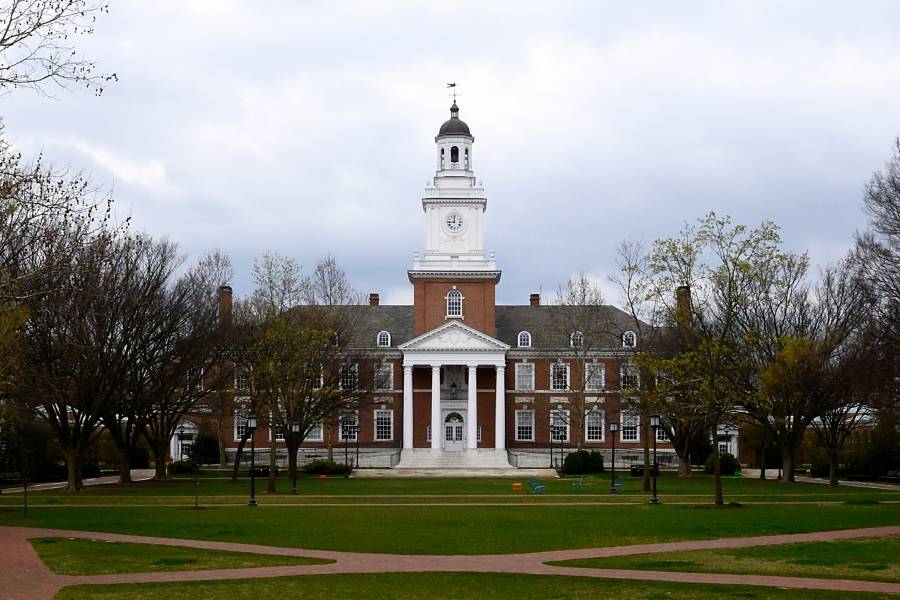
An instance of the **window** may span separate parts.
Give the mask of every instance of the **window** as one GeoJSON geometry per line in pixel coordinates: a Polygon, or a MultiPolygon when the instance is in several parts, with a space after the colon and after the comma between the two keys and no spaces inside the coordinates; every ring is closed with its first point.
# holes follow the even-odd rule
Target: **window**
{"type": "Polygon", "coordinates": [[[532,345],[531,339],[531,335],[528,331],[523,331],[518,334],[518,338],[517,343],[519,348],[530,348],[532,345]]]}
{"type": "Polygon", "coordinates": [[[393,439],[393,410],[375,410],[375,441],[389,441],[393,439]]]}
{"type": "Polygon", "coordinates": [[[622,335],[622,339],[623,347],[628,348],[636,348],[636,333],[628,331],[622,335]]]}
{"type": "Polygon", "coordinates": [[[463,297],[460,291],[456,289],[451,289],[446,298],[447,308],[447,317],[461,317],[463,313],[462,310],[462,305],[463,297]]]}
{"type": "Polygon", "coordinates": [[[234,403],[235,407],[233,420],[234,426],[234,439],[238,442],[247,432],[247,421],[251,406],[249,397],[234,397],[234,403]]]}
{"type": "Polygon", "coordinates": [[[376,366],[374,372],[374,389],[379,390],[389,390],[393,389],[393,364],[389,363],[381,363],[376,366]]]}
{"type": "Polygon", "coordinates": [[[234,389],[237,391],[245,391],[249,389],[250,381],[249,374],[249,370],[247,367],[237,365],[234,369],[234,389]]]}
{"type": "Polygon", "coordinates": [[[604,432],[605,428],[603,411],[590,411],[585,416],[585,430],[586,440],[589,442],[604,442],[604,432]]]}
{"type": "Polygon", "coordinates": [[[534,441],[534,411],[530,410],[517,410],[515,414],[516,416],[516,441],[523,442],[527,442],[534,441]]]}
{"type": "Polygon", "coordinates": [[[203,377],[204,373],[202,368],[189,368],[186,373],[186,385],[187,389],[195,391],[202,391],[204,387],[203,377]]]}
{"type": "Polygon", "coordinates": [[[358,363],[351,363],[343,367],[341,371],[341,389],[346,390],[354,390],[358,389],[358,363]]]}
{"type": "Polygon", "coordinates": [[[659,442],[668,442],[669,440],[668,434],[666,428],[661,425],[661,426],[656,429],[656,440],[659,442]]]}
{"type": "Polygon", "coordinates": [[[578,331],[574,331],[570,336],[570,343],[571,347],[575,348],[579,348],[583,347],[584,343],[584,336],[582,332],[578,331]]]}
{"type": "Polygon", "coordinates": [[[639,432],[640,418],[639,414],[632,412],[624,412],[621,415],[620,440],[624,442],[634,442],[639,441],[639,432]]]}
{"type": "Polygon", "coordinates": [[[450,159],[451,163],[458,163],[459,161],[459,148],[456,146],[452,146],[450,152],[450,159]]]}
{"type": "Polygon", "coordinates": [[[311,380],[307,379],[307,385],[310,385],[313,390],[318,390],[324,388],[324,370],[320,368],[319,372],[318,377],[312,378],[311,380]]]}
{"type": "Polygon", "coordinates": [[[623,389],[632,388],[639,388],[639,371],[637,367],[629,364],[621,366],[620,377],[621,386],[623,389]]]}
{"type": "Polygon", "coordinates": [[[723,454],[730,453],[730,446],[728,442],[726,441],[720,441],[718,442],[719,454],[723,454]]]}
{"type": "Polygon", "coordinates": [[[569,415],[568,411],[555,409],[550,411],[550,421],[551,441],[558,442],[569,442],[569,415]]]}
{"type": "Polygon", "coordinates": [[[377,347],[391,347],[391,336],[389,332],[385,331],[380,331],[377,336],[377,347]]]}
{"type": "Polygon", "coordinates": [[[320,442],[324,440],[324,429],[322,423],[315,423],[310,429],[306,437],[305,441],[316,442],[320,442]]]}
{"type": "Polygon", "coordinates": [[[554,363],[551,367],[551,390],[565,390],[569,388],[569,365],[562,363],[554,363]]]}
{"type": "Polygon", "coordinates": [[[282,423],[277,423],[274,416],[270,411],[269,416],[269,441],[272,441],[273,433],[274,430],[274,437],[276,441],[284,441],[285,439],[284,428],[282,423]]]}
{"type": "Polygon", "coordinates": [[[602,390],[605,386],[605,365],[601,363],[585,363],[585,389],[590,390],[602,390]]]}
{"type": "Polygon", "coordinates": [[[355,414],[348,413],[341,416],[339,427],[339,437],[340,441],[356,441],[358,432],[358,416],[355,414]]]}
{"type": "Polygon", "coordinates": [[[515,366],[515,371],[516,377],[515,382],[517,390],[534,390],[534,363],[517,363],[515,366]]]}

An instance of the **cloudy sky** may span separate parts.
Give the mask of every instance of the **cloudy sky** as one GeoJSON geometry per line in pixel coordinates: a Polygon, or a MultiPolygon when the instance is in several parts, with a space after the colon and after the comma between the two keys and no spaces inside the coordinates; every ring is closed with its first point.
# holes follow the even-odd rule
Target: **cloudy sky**
{"type": "Polygon", "coordinates": [[[110,12],[78,47],[120,78],[100,98],[79,91],[45,98],[23,91],[0,100],[8,138],[27,155],[42,151],[51,161],[86,171],[115,194],[119,214],[132,214],[136,227],[176,241],[190,258],[216,246],[233,256],[238,294],[249,291],[252,258],[267,249],[285,253],[307,266],[333,252],[363,292],[381,292],[383,302],[410,303],[411,289],[405,275],[414,250],[424,245],[423,187],[434,171],[434,134],[448,115],[447,81],[459,82],[461,114],[475,135],[475,169],[487,189],[486,241],[504,272],[497,296],[500,303],[526,303],[529,292],[553,293],[559,283],[581,270],[601,280],[614,268],[614,248],[622,238],[652,239],[675,234],[682,224],[713,209],[750,225],[769,218],[781,225],[788,248],[808,251],[819,264],[842,255],[866,221],[860,202],[862,186],[888,158],[900,125],[900,2],[725,2],[388,2],[162,1],[112,0],[110,12]]]}

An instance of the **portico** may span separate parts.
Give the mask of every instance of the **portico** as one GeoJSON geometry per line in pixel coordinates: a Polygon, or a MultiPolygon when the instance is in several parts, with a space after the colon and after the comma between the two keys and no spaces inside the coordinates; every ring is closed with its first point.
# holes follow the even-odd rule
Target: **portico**
{"type": "MultiPolygon", "coordinates": [[[[490,455],[491,466],[495,464],[494,456],[502,453],[502,463],[509,465],[505,455],[505,355],[509,346],[479,331],[453,320],[400,346],[403,356],[404,383],[403,408],[403,451],[401,455],[401,467],[409,463],[412,455],[426,452],[431,455],[449,454],[490,455]],[[415,411],[413,369],[418,367],[430,370],[430,413],[426,445],[416,447],[415,440],[424,437],[415,433],[415,424],[423,420],[415,411]],[[482,411],[488,414],[479,414],[479,391],[482,392],[482,410],[485,388],[479,389],[479,385],[494,385],[492,410],[482,411]],[[484,367],[493,368],[495,381],[479,382],[479,367],[485,373],[484,367]],[[479,447],[479,438],[486,439],[486,426],[492,426],[493,442],[479,447]]],[[[422,466],[423,457],[419,457],[415,466],[422,466]]]]}

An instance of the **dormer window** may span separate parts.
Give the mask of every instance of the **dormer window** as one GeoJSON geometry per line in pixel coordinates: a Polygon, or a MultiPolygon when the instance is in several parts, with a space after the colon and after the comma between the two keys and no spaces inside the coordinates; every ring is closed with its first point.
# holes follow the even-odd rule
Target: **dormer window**
{"type": "Polygon", "coordinates": [[[631,331],[626,331],[622,336],[623,347],[628,348],[636,348],[636,334],[631,331]]]}
{"type": "Polygon", "coordinates": [[[574,331],[570,337],[570,343],[571,347],[575,348],[579,348],[583,347],[584,343],[584,336],[582,332],[578,331],[574,331]]]}
{"type": "Polygon", "coordinates": [[[518,338],[517,342],[519,348],[530,348],[532,345],[531,334],[527,331],[523,331],[518,334],[518,338]]]}
{"type": "Polygon", "coordinates": [[[380,331],[377,336],[377,347],[391,347],[391,336],[389,332],[385,331],[380,331]]]}
{"type": "Polygon", "coordinates": [[[454,288],[449,291],[446,297],[446,317],[463,317],[463,312],[462,304],[463,302],[463,297],[460,291],[454,288]]]}

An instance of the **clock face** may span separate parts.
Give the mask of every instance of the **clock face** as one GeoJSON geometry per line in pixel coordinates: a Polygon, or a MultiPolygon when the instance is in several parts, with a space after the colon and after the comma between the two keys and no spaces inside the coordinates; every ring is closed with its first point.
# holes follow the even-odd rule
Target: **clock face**
{"type": "Polygon", "coordinates": [[[454,211],[447,216],[446,223],[448,229],[453,232],[458,232],[462,228],[463,224],[463,218],[458,212],[454,211]]]}

